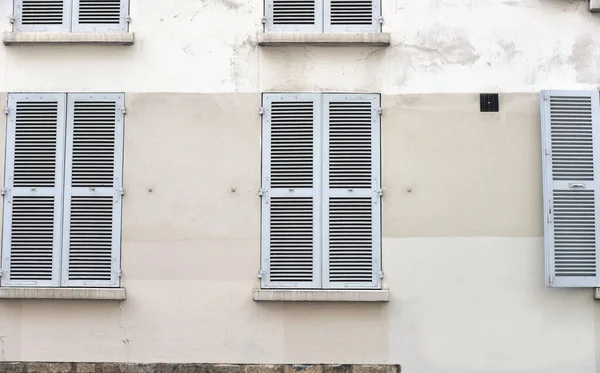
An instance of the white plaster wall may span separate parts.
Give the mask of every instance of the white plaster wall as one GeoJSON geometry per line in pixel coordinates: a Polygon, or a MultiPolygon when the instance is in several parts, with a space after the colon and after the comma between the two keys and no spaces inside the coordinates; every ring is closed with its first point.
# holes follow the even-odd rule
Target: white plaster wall
{"type": "MultiPolygon", "coordinates": [[[[262,2],[238,0],[131,0],[131,30],[136,33],[136,44],[132,46],[0,46],[0,87],[7,91],[115,91],[138,92],[255,92],[269,90],[334,90],[394,93],[475,92],[486,91],[531,92],[547,88],[595,88],[600,82],[600,16],[587,12],[587,0],[383,0],[384,31],[391,33],[393,46],[386,48],[259,48],[255,46],[256,32],[261,30],[262,2]]],[[[0,29],[10,30],[11,0],[0,0],[0,29]]]]}

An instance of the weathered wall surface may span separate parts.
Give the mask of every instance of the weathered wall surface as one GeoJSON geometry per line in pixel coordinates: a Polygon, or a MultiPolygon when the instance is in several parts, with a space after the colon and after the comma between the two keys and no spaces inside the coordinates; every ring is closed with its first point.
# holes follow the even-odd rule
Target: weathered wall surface
{"type": "MultiPolygon", "coordinates": [[[[262,14],[261,1],[221,0],[131,0],[132,30],[137,33],[134,46],[34,46],[0,47],[1,93],[43,91],[90,92],[126,92],[125,147],[125,193],[123,217],[123,283],[129,295],[125,302],[0,300],[0,360],[67,361],[259,363],[399,363],[407,373],[533,372],[537,373],[596,372],[600,318],[590,290],[544,289],[543,274],[540,133],[537,90],[544,88],[596,88],[599,84],[600,16],[589,14],[584,0],[383,0],[384,30],[393,34],[390,48],[257,48],[254,43],[262,14]],[[260,93],[264,91],[364,91],[382,93],[383,241],[384,284],[392,291],[390,304],[292,304],[252,302],[251,289],[258,286],[260,218],[260,93]],[[500,113],[479,113],[479,91],[501,91],[500,113]]],[[[0,0],[0,14],[11,14],[11,0],[0,0]]],[[[0,131],[0,156],[4,155],[4,131],[0,131]]]]}
{"type": "MultiPolygon", "coordinates": [[[[5,73],[0,75],[0,86],[9,91],[104,91],[149,92],[254,92],[269,90],[320,90],[369,91],[389,93],[424,93],[489,91],[532,92],[547,88],[596,88],[600,83],[600,15],[589,14],[586,0],[382,0],[384,30],[391,33],[393,46],[386,48],[259,48],[255,45],[256,33],[261,30],[262,2],[237,0],[178,0],[174,2],[155,0],[131,0],[131,30],[136,33],[136,44],[130,47],[112,46],[27,46],[0,48],[0,65],[5,73]]],[[[12,10],[12,0],[0,0],[1,29],[10,30],[9,16],[12,10]]]]}

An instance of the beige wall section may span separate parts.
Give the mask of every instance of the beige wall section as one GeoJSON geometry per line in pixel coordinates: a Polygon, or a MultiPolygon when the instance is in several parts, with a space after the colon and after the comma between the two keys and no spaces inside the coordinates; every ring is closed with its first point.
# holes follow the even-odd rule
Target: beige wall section
{"type": "MultiPolygon", "coordinates": [[[[586,0],[382,0],[384,31],[391,33],[392,46],[388,48],[327,48],[257,48],[256,35],[262,28],[263,4],[261,0],[131,0],[131,30],[137,34],[134,46],[16,46],[0,48],[0,89],[8,91],[112,91],[116,89],[129,92],[254,92],[277,89],[294,90],[371,90],[388,93],[476,92],[480,91],[531,92],[550,87],[563,88],[594,88],[600,84],[600,16],[589,13],[586,0]]],[[[0,31],[11,30],[12,0],[0,0],[0,31]]]]}
{"type": "Polygon", "coordinates": [[[5,360],[255,363],[295,362],[400,363],[404,373],[456,373],[485,371],[541,373],[570,371],[588,373],[595,371],[596,340],[594,303],[591,290],[544,289],[541,229],[538,94],[503,94],[500,114],[480,113],[476,94],[383,96],[383,175],[384,179],[383,244],[384,281],[392,293],[389,304],[293,304],[252,302],[251,289],[258,285],[260,222],[260,134],[260,94],[126,94],[123,238],[123,283],[128,293],[127,301],[38,301],[0,300],[0,350],[5,360]]]}

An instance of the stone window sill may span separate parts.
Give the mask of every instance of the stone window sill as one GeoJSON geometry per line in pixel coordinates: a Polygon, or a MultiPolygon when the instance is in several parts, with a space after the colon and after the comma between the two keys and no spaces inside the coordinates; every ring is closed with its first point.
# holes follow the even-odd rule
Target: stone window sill
{"type": "Polygon", "coordinates": [[[296,45],[309,46],[355,46],[359,45],[370,46],[389,46],[391,42],[389,33],[312,33],[290,32],[268,32],[266,33],[258,33],[257,37],[259,46],[292,46],[296,45]]]}
{"type": "Polygon", "coordinates": [[[125,45],[130,45],[134,43],[134,34],[126,32],[102,32],[98,33],[90,32],[82,33],[60,32],[3,32],[3,44],[8,45],[41,44],[102,44],[125,45]]]}
{"type": "Polygon", "coordinates": [[[280,302],[389,302],[389,290],[298,290],[275,289],[253,289],[253,297],[254,301],[280,302]]]}
{"type": "Polygon", "coordinates": [[[0,290],[0,299],[54,299],[77,300],[126,300],[126,295],[125,288],[37,288],[15,287],[2,287],[0,290]]]}

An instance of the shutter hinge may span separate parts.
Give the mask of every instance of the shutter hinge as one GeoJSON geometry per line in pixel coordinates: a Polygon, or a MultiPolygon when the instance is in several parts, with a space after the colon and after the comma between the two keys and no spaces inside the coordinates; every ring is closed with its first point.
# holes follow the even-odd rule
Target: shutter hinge
{"type": "Polygon", "coordinates": [[[127,111],[126,112],[126,108],[122,108],[121,110],[123,115],[126,115],[127,111]]]}
{"type": "Polygon", "coordinates": [[[382,279],[383,279],[384,276],[383,271],[379,271],[379,278],[382,279]]]}
{"type": "Polygon", "coordinates": [[[376,109],[377,112],[381,117],[382,113],[382,108],[380,107],[376,109]]]}
{"type": "Polygon", "coordinates": [[[261,22],[262,24],[266,24],[267,23],[267,19],[264,15],[262,18],[261,16],[261,22]]]}
{"type": "Polygon", "coordinates": [[[551,276],[548,277],[549,283],[551,285],[553,285],[553,277],[551,276]]]}
{"type": "Polygon", "coordinates": [[[262,188],[259,191],[259,196],[263,199],[266,204],[269,204],[268,191],[268,189],[262,188]]]}
{"type": "Polygon", "coordinates": [[[259,111],[259,115],[261,115],[261,117],[264,113],[264,107],[261,107],[259,111]]]}
{"type": "Polygon", "coordinates": [[[8,115],[9,114],[9,110],[8,105],[5,109],[5,115],[8,115]]]}
{"type": "Polygon", "coordinates": [[[116,188],[115,190],[122,196],[124,195],[124,189],[122,188],[116,188]]]}
{"type": "Polygon", "coordinates": [[[548,149],[545,150],[545,155],[548,156],[550,155],[550,153],[548,149]]]}
{"type": "Polygon", "coordinates": [[[126,22],[129,23],[131,22],[131,17],[130,16],[126,16],[125,19],[126,22]]]}
{"type": "Polygon", "coordinates": [[[381,17],[377,17],[378,20],[380,24],[383,24],[384,22],[384,18],[380,16],[381,17]]]}
{"type": "Polygon", "coordinates": [[[374,192],[380,197],[384,196],[383,195],[383,190],[381,189],[375,189],[374,192]]]}
{"type": "Polygon", "coordinates": [[[0,192],[2,196],[6,195],[6,193],[10,190],[6,188],[2,188],[0,191],[0,192]]]}
{"type": "Polygon", "coordinates": [[[122,276],[122,271],[120,270],[114,272],[120,279],[122,276]]]}
{"type": "Polygon", "coordinates": [[[265,270],[262,270],[258,272],[258,278],[262,278],[263,276],[267,274],[265,270]]]}
{"type": "Polygon", "coordinates": [[[553,208],[549,208],[548,213],[548,217],[547,221],[548,223],[552,223],[553,222],[552,209],[553,208]]]}
{"type": "Polygon", "coordinates": [[[9,21],[12,25],[13,24],[17,21],[16,20],[14,17],[10,16],[9,16],[9,21]]]}

